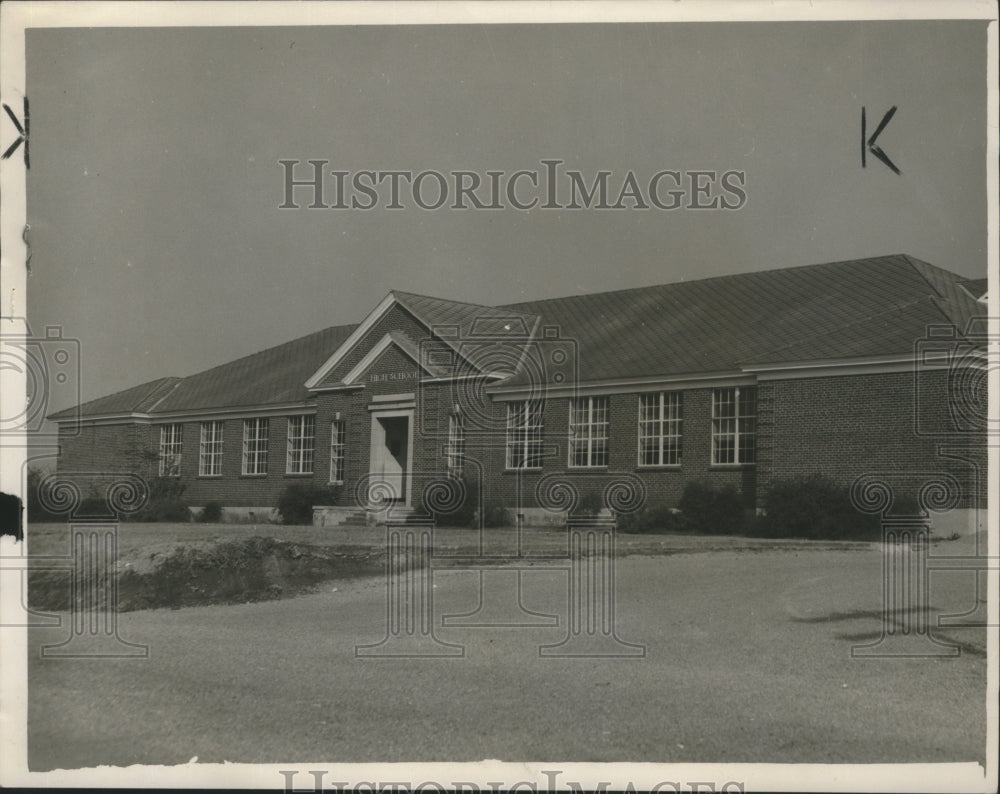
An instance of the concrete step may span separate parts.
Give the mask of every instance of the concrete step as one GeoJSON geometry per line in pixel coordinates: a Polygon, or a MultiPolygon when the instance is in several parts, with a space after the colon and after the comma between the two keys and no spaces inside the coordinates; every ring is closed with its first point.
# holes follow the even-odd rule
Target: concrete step
{"type": "Polygon", "coordinates": [[[399,506],[392,509],[390,514],[383,510],[368,509],[348,506],[313,506],[313,526],[383,526],[388,514],[394,522],[406,522],[411,519],[427,518],[420,515],[411,507],[399,506]]]}

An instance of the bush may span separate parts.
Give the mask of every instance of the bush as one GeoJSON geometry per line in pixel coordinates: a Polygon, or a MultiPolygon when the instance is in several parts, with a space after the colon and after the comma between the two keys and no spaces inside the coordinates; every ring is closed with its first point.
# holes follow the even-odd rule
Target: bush
{"type": "Polygon", "coordinates": [[[197,520],[201,523],[219,523],[222,519],[223,509],[220,503],[214,501],[210,501],[203,507],[198,516],[197,520]]]}
{"type": "Polygon", "coordinates": [[[305,482],[293,482],[286,487],[277,504],[278,511],[284,524],[312,524],[312,506],[317,505],[334,505],[339,501],[340,489],[336,486],[321,486],[305,482]]]}
{"type": "Polygon", "coordinates": [[[44,509],[41,503],[39,495],[39,487],[42,480],[47,474],[47,472],[29,468],[27,475],[27,492],[26,497],[27,519],[30,522],[66,521],[65,514],[53,514],[44,509]]]}
{"type": "Polygon", "coordinates": [[[171,500],[157,503],[139,512],[130,520],[148,522],[160,522],[183,523],[191,521],[191,513],[188,507],[182,500],[171,500]]]}
{"type": "MultiPolygon", "coordinates": [[[[28,520],[34,522],[66,522],[69,518],[70,512],[50,513],[42,505],[40,495],[42,480],[51,473],[29,469],[27,476],[27,492],[26,496],[28,520]]],[[[97,488],[92,486],[89,495],[81,498],[79,503],[73,507],[72,513],[80,517],[107,517],[109,513],[109,507],[97,488]]]]}
{"type": "Polygon", "coordinates": [[[603,498],[600,492],[594,491],[589,491],[581,496],[573,510],[573,514],[578,516],[595,517],[600,514],[604,506],[603,498]]]}
{"type": "Polygon", "coordinates": [[[752,534],[763,537],[788,537],[814,539],[878,539],[880,535],[880,521],[878,516],[858,512],[851,503],[848,489],[839,485],[829,477],[818,473],[775,481],[767,493],[765,513],[758,517],[751,529],[752,534]]]}
{"type": "Polygon", "coordinates": [[[746,527],[743,503],[739,494],[732,487],[716,488],[704,483],[693,482],[686,484],[678,505],[688,531],[702,534],[740,534],[746,527]]]}
{"type": "Polygon", "coordinates": [[[171,477],[157,477],[149,482],[149,498],[145,506],[134,514],[123,516],[124,520],[143,522],[188,522],[191,518],[190,512],[182,497],[187,484],[179,478],[171,477]]]}
{"type": "Polygon", "coordinates": [[[479,507],[480,494],[479,493],[478,480],[465,475],[462,479],[465,495],[461,505],[456,510],[445,513],[431,512],[435,520],[440,526],[473,527],[476,522],[476,517],[479,507]]]}
{"type": "Polygon", "coordinates": [[[505,508],[501,503],[494,501],[484,507],[483,518],[483,525],[488,528],[493,528],[510,526],[514,524],[510,511],[505,508]]]}
{"type": "MultiPolygon", "coordinates": [[[[190,512],[182,497],[186,484],[178,477],[157,477],[148,482],[148,500],[141,510],[134,513],[121,512],[115,517],[122,521],[149,522],[186,522],[190,520],[190,512]]],[[[39,487],[44,474],[37,471],[29,471],[27,481],[28,518],[33,521],[65,521],[68,517],[67,513],[51,514],[44,510],[39,499],[39,487]]],[[[111,517],[106,492],[94,484],[87,496],[83,497],[73,511],[77,517],[111,517]]]]}
{"type": "Polygon", "coordinates": [[[653,507],[645,507],[635,513],[621,514],[617,516],[617,527],[619,531],[633,533],[673,534],[688,531],[684,518],[676,511],[666,506],[662,505],[653,507]]]}

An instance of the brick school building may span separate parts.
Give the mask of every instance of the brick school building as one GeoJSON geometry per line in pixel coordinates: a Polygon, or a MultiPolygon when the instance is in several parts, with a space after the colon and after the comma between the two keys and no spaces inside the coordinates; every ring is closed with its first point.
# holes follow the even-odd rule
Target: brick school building
{"type": "Polygon", "coordinates": [[[969,280],[906,255],[894,255],[489,307],[393,290],[365,316],[186,377],[166,376],[49,416],[60,425],[60,472],[122,472],[182,479],[191,508],[217,501],[230,517],[270,514],[289,482],[339,486],[338,504],[320,513],[333,524],[379,500],[391,499],[401,511],[421,509],[429,482],[459,474],[478,483],[483,504],[499,504],[530,522],[552,520],[552,495],[561,483],[581,494],[621,475],[639,486],[646,504],[675,506],[687,482],[735,487],[748,510],[765,507],[768,486],[779,479],[819,471],[848,486],[862,475],[895,477],[944,471],[957,483],[960,507],[986,506],[986,377],[984,280],[969,280]]]}

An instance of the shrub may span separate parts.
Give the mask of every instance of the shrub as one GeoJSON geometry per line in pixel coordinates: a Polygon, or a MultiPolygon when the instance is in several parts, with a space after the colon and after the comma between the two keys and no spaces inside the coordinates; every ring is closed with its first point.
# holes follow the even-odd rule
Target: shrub
{"type": "Polygon", "coordinates": [[[203,507],[198,516],[197,520],[201,523],[219,523],[222,519],[223,509],[220,503],[214,501],[210,501],[203,507]]]}
{"type": "Polygon", "coordinates": [[[893,502],[889,509],[889,514],[896,516],[912,516],[921,515],[923,512],[918,499],[913,493],[908,493],[904,491],[902,494],[894,495],[893,502]]]}
{"type": "Polygon", "coordinates": [[[578,516],[595,517],[599,515],[604,506],[603,498],[600,492],[594,491],[590,491],[585,493],[581,496],[573,510],[573,514],[578,516]]]}
{"type": "Polygon", "coordinates": [[[484,507],[483,518],[484,527],[493,528],[511,526],[514,522],[510,513],[499,501],[494,501],[484,507]]]}
{"type": "Polygon", "coordinates": [[[27,475],[27,491],[26,498],[27,518],[29,522],[60,521],[67,519],[65,515],[49,513],[41,504],[39,493],[41,481],[46,476],[47,472],[29,468],[27,475]]]}
{"type": "Polygon", "coordinates": [[[621,532],[637,533],[672,534],[688,531],[687,525],[682,515],[665,505],[650,507],[645,507],[635,513],[621,514],[617,516],[617,527],[621,532]]]}
{"type": "Polygon", "coordinates": [[[767,492],[765,513],[754,522],[751,533],[764,537],[788,537],[818,539],[878,539],[880,530],[879,517],[858,512],[851,503],[848,489],[839,485],[829,477],[818,473],[775,481],[767,492]]]}
{"type": "Polygon", "coordinates": [[[462,479],[465,495],[461,505],[456,510],[445,513],[431,512],[437,524],[444,526],[467,527],[473,527],[476,522],[476,517],[479,507],[480,494],[479,493],[478,480],[465,475],[462,479]]]}
{"type": "MultiPolygon", "coordinates": [[[[42,505],[40,495],[42,480],[50,473],[37,470],[29,469],[27,476],[27,519],[32,522],[53,521],[65,522],[69,517],[69,511],[58,513],[50,513],[42,505]]],[[[80,517],[107,517],[109,513],[109,508],[104,497],[96,486],[92,486],[88,495],[81,498],[78,504],[73,507],[72,513],[80,517]]]]}
{"type": "Polygon", "coordinates": [[[697,481],[686,484],[678,505],[688,531],[703,534],[738,534],[745,529],[744,509],[740,495],[731,487],[717,488],[697,481]]]}
{"type": "Polygon", "coordinates": [[[187,522],[191,519],[190,511],[181,497],[187,485],[180,478],[170,477],[156,477],[149,482],[149,497],[145,506],[136,513],[126,517],[126,520],[141,522],[187,522]]]}
{"type": "Polygon", "coordinates": [[[441,512],[429,511],[437,523],[442,526],[469,527],[474,528],[478,526],[481,511],[483,526],[492,528],[497,527],[510,526],[513,522],[511,514],[497,498],[484,503],[477,479],[467,476],[463,476],[464,496],[462,503],[457,509],[447,512],[441,512]]]}
{"type": "Polygon", "coordinates": [[[145,510],[141,511],[133,520],[139,521],[183,523],[191,521],[191,513],[188,507],[182,500],[171,500],[158,503],[145,510]]]}
{"type": "Polygon", "coordinates": [[[287,486],[278,501],[277,506],[278,511],[284,524],[312,524],[312,506],[317,505],[335,505],[339,499],[340,489],[336,486],[321,486],[305,482],[293,482],[287,486]]]}

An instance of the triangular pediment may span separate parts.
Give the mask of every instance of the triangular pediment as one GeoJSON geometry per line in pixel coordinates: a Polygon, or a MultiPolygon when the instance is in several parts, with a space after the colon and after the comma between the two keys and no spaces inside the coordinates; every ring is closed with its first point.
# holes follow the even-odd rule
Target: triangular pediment
{"type": "Polygon", "coordinates": [[[508,347],[502,358],[504,366],[494,374],[499,377],[509,374],[517,366],[519,343],[529,340],[537,324],[537,316],[518,312],[410,294],[393,292],[389,294],[320,368],[305,383],[306,388],[320,390],[360,385],[363,375],[390,346],[394,346],[414,363],[424,375],[439,378],[462,376],[483,371],[475,356],[466,356],[470,351],[481,353],[485,346],[496,345],[508,347]]]}
{"type": "Polygon", "coordinates": [[[344,386],[365,385],[383,382],[400,381],[417,381],[423,377],[432,377],[436,374],[420,363],[420,348],[401,332],[390,332],[371,348],[369,352],[344,377],[343,382],[344,386]]]}

